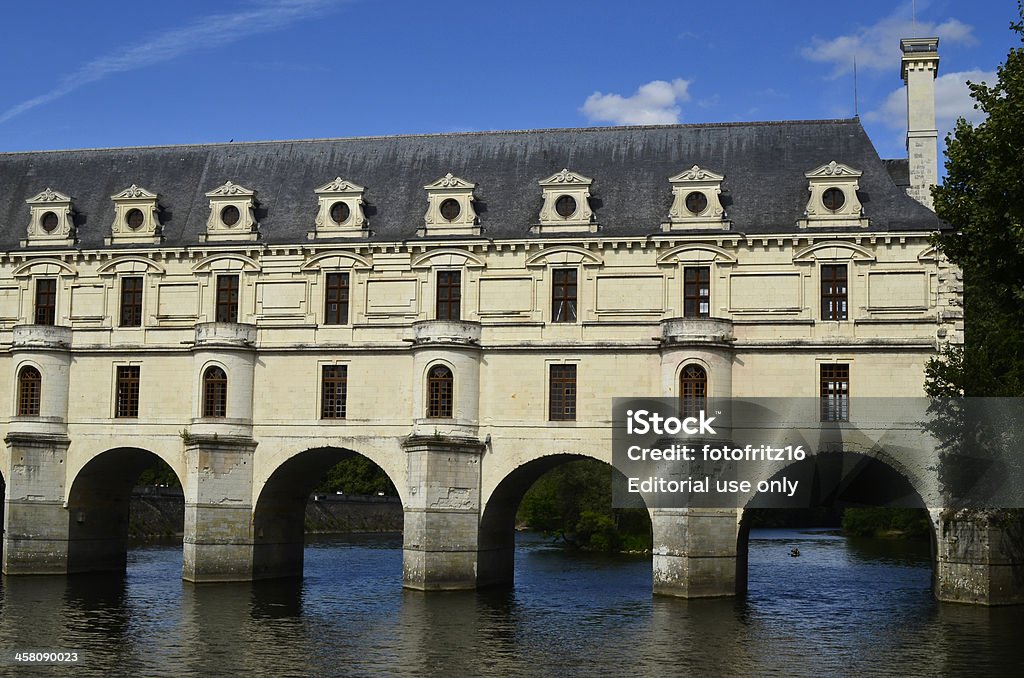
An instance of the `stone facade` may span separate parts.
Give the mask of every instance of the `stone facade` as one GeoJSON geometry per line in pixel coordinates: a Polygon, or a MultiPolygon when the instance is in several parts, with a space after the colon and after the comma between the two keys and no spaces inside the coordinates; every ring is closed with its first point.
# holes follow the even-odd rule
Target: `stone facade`
{"type": "MultiPolygon", "coordinates": [[[[303,511],[313,483],[331,466],[352,453],[373,459],[394,480],[405,509],[404,584],[424,590],[468,588],[511,581],[514,515],[521,496],[540,475],[565,460],[587,457],[611,461],[611,397],[678,395],[685,366],[703,368],[708,396],[818,396],[822,365],[846,364],[853,396],[921,396],[924,366],[942,342],[962,338],[959,278],[928,244],[938,220],[894,183],[856,120],[552,131],[0,155],[0,368],[0,401],[6,444],[0,463],[6,485],[4,573],[67,572],[122,566],[132,475],[159,456],[179,475],[185,492],[184,578],[195,581],[223,581],[302,574],[303,511]],[[50,184],[62,210],[55,236],[35,183],[50,184]],[[554,374],[572,374],[571,390],[553,388],[554,374]],[[841,271],[843,280],[828,301],[822,292],[841,271]]],[[[683,596],[732,595],[736,590],[738,511],[654,511],[655,592],[683,596]]]]}

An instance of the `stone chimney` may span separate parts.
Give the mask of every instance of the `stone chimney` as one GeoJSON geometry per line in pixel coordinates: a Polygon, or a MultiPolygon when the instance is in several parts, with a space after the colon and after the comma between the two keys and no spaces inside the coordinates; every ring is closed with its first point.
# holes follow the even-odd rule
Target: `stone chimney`
{"type": "Polygon", "coordinates": [[[934,81],[937,76],[939,59],[937,51],[939,38],[903,38],[900,43],[902,53],[901,66],[901,76],[906,86],[907,100],[907,144],[910,186],[907,190],[909,195],[929,207],[934,208],[929,188],[937,183],[937,142],[938,134],[935,122],[935,90],[934,81]]]}

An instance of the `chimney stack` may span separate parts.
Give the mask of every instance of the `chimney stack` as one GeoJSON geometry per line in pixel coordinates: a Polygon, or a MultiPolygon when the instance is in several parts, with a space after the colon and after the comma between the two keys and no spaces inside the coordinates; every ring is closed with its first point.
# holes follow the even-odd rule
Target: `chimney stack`
{"type": "Polygon", "coordinates": [[[938,133],[935,122],[935,90],[934,81],[937,76],[939,59],[937,51],[939,38],[902,38],[900,45],[902,53],[901,66],[901,76],[906,86],[907,100],[907,145],[910,185],[906,192],[911,196],[933,210],[933,203],[930,191],[931,186],[937,184],[938,175],[937,164],[937,143],[938,133]]]}

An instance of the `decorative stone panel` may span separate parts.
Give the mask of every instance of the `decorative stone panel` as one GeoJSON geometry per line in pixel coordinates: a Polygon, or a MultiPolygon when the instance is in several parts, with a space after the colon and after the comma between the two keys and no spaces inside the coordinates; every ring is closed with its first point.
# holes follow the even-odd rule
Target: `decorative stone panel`
{"type": "Polygon", "coordinates": [[[27,240],[21,241],[21,246],[43,245],[70,246],[74,244],[74,221],[72,203],[72,198],[49,187],[26,201],[30,210],[30,219],[27,231],[27,240]]]}
{"type": "Polygon", "coordinates": [[[539,216],[541,221],[531,229],[536,233],[569,232],[596,232],[599,227],[589,201],[592,179],[564,168],[562,170],[539,182],[543,192],[543,204],[539,216]]]}
{"type": "Polygon", "coordinates": [[[361,237],[365,235],[368,224],[363,207],[365,188],[339,177],[315,189],[318,199],[318,210],[315,222],[315,230],[307,234],[308,239],[339,237],[361,237]]]}
{"type": "Polygon", "coordinates": [[[105,239],[105,244],[134,243],[145,243],[156,244],[160,242],[158,195],[136,185],[133,185],[110,197],[115,206],[115,215],[111,230],[111,236],[105,239]]]}
{"type": "Polygon", "coordinates": [[[228,182],[205,194],[210,200],[210,213],[207,224],[207,232],[199,237],[207,242],[216,241],[252,241],[258,238],[258,224],[255,217],[255,192],[242,186],[228,182]]]}
{"type": "Polygon", "coordinates": [[[673,202],[669,214],[669,221],[662,224],[662,231],[699,229],[722,230],[728,229],[730,224],[720,198],[724,176],[700,167],[696,163],[693,167],[670,178],[668,182],[672,184],[673,202]]]}

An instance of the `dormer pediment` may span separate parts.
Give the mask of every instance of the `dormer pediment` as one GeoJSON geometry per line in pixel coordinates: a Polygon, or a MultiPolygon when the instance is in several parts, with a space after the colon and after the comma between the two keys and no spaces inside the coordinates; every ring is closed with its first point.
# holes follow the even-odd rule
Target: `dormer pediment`
{"type": "Polygon", "coordinates": [[[69,196],[49,187],[26,201],[30,210],[30,220],[27,230],[27,239],[20,242],[22,246],[41,245],[72,245],[74,241],[73,199],[69,196]]]}
{"type": "Polygon", "coordinates": [[[318,200],[318,209],[315,221],[315,230],[307,233],[307,238],[311,239],[333,237],[359,237],[365,235],[368,224],[364,209],[364,187],[338,176],[333,180],[315,189],[318,200]]]}
{"type": "Polygon", "coordinates": [[[805,217],[797,222],[801,228],[826,227],[867,227],[869,222],[864,214],[857,192],[862,171],[834,160],[804,173],[810,195],[805,211],[805,217]]]}
{"type": "Polygon", "coordinates": [[[204,194],[210,199],[210,213],[207,224],[207,232],[200,238],[204,241],[229,241],[256,240],[258,236],[257,228],[258,224],[255,217],[255,191],[227,180],[226,183],[204,194]]]}
{"type": "Polygon", "coordinates": [[[455,176],[450,172],[439,179],[424,186],[427,193],[428,208],[424,216],[425,225],[418,235],[479,235],[481,230],[478,224],[478,217],[473,204],[476,184],[465,179],[455,176]]]}
{"type": "Polygon", "coordinates": [[[672,187],[673,199],[668,222],[662,224],[662,231],[701,229],[724,230],[729,229],[730,224],[721,201],[722,186],[725,176],[695,164],[690,168],[668,178],[672,187]]]}
{"type": "Polygon", "coordinates": [[[158,194],[133,184],[127,188],[111,196],[115,209],[114,221],[111,226],[111,236],[105,239],[106,244],[127,243],[159,243],[158,194]]]}
{"type": "Polygon", "coordinates": [[[543,202],[539,216],[539,223],[531,229],[537,233],[564,232],[595,232],[599,228],[589,201],[593,179],[563,167],[562,170],[538,182],[542,190],[543,202]]]}

